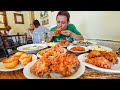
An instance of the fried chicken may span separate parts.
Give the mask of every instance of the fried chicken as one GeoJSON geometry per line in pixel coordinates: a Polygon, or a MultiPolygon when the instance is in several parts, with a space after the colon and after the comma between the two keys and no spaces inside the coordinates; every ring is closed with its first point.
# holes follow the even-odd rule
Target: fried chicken
{"type": "Polygon", "coordinates": [[[67,46],[71,43],[67,40],[62,40],[57,44],[60,44],[62,46],[67,46]]]}
{"type": "Polygon", "coordinates": [[[38,61],[30,68],[30,72],[35,72],[36,75],[41,77],[42,76],[47,72],[49,72],[49,65],[51,64],[50,60],[45,60],[48,58],[42,58],[38,59],[38,61]]]}
{"type": "Polygon", "coordinates": [[[111,63],[109,62],[110,61],[103,57],[96,57],[94,58],[86,59],[85,62],[92,64],[99,67],[104,68],[110,69],[111,67],[111,63]]]}
{"type": "Polygon", "coordinates": [[[76,72],[80,65],[80,63],[78,59],[77,60],[77,56],[70,54],[62,54],[60,55],[59,55],[53,58],[44,58],[44,57],[39,59],[30,69],[30,72],[35,72],[36,75],[42,77],[47,73],[49,73],[48,75],[50,75],[50,73],[53,73],[55,72],[60,74],[66,77],[67,76],[69,76],[76,72]]]}
{"type": "Polygon", "coordinates": [[[92,50],[87,56],[88,59],[98,57],[104,57],[105,58],[114,64],[117,64],[118,63],[117,54],[113,52],[100,51],[96,50],[92,50]]]}

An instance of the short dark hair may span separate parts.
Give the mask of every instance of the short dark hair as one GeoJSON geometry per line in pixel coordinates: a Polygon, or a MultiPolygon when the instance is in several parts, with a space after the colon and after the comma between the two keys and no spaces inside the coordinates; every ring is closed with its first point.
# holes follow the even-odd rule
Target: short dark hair
{"type": "Polygon", "coordinates": [[[67,20],[69,23],[70,15],[68,11],[59,11],[56,17],[56,19],[58,15],[63,15],[67,17],[67,20]]]}
{"type": "Polygon", "coordinates": [[[4,27],[7,29],[8,30],[12,29],[11,26],[8,25],[4,27]]]}
{"type": "Polygon", "coordinates": [[[37,29],[38,26],[40,26],[40,24],[38,20],[37,19],[33,21],[33,23],[37,29]]]}

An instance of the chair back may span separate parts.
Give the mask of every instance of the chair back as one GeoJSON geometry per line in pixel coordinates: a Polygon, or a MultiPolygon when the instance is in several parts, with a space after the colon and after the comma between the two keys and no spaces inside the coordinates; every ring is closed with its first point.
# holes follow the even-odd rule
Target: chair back
{"type": "Polygon", "coordinates": [[[6,57],[8,57],[12,54],[13,54],[17,51],[17,47],[27,44],[27,34],[26,33],[24,34],[20,34],[18,33],[17,35],[13,35],[3,36],[0,35],[0,42],[2,46],[3,51],[4,51],[6,57]],[[11,50],[11,51],[10,52],[10,50],[11,50]]]}

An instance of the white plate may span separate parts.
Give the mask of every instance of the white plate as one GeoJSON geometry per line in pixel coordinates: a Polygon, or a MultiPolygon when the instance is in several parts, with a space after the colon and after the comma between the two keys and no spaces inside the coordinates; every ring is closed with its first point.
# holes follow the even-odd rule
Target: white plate
{"type": "Polygon", "coordinates": [[[117,56],[118,60],[118,64],[113,64],[111,68],[112,69],[107,69],[98,67],[89,63],[87,63],[83,60],[87,59],[86,55],[88,55],[88,53],[84,54],[82,54],[78,56],[78,58],[82,63],[83,61],[84,65],[90,68],[101,72],[114,73],[120,73],[120,58],[118,57],[117,56]]]}
{"type": "Polygon", "coordinates": [[[20,64],[19,64],[14,68],[9,69],[4,67],[4,65],[1,61],[0,63],[0,71],[2,71],[6,72],[18,70],[23,68],[24,67],[20,64]]]}
{"type": "Polygon", "coordinates": [[[67,49],[72,52],[75,53],[84,53],[90,50],[89,49],[89,48],[85,46],[79,46],[85,48],[85,51],[77,51],[69,50],[72,48],[76,46],[76,45],[73,46],[68,46],[67,49]]]}
{"type": "MultiPolygon", "coordinates": [[[[35,60],[26,65],[23,70],[23,73],[27,79],[28,78],[28,79],[53,79],[53,78],[41,78],[41,77],[36,76],[36,75],[30,72],[30,69],[36,61],[35,60]]],[[[77,70],[77,72],[75,73],[72,76],[69,76],[69,77],[56,78],[56,79],[75,79],[81,76],[84,72],[85,71],[85,67],[84,64],[82,62],[80,63],[80,68],[77,70]]],[[[55,78],[54,79],[55,79],[55,78]]]]}
{"type": "Polygon", "coordinates": [[[98,43],[96,42],[86,40],[82,41],[84,40],[79,40],[77,41],[73,41],[72,43],[76,45],[81,45],[83,46],[86,45],[84,46],[88,45],[86,46],[95,45],[98,43]],[[81,44],[78,42],[90,42],[92,44],[81,44]]]}
{"type": "Polygon", "coordinates": [[[89,46],[87,47],[91,50],[95,50],[106,51],[108,52],[113,51],[111,48],[104,46],[98,45],[94,45],[96,46],[89,46]]]}
{"type": "Polygon", "coordinates": [[[46,48],[48,45],[46,44],[26,44],[28,45],[24,45],[17,48],[18,51],[22,51],[28,53],[36,53],[42,49],[46,48]],[[23,50],[23,48],[26,48],[29,47],[32,49],[30,50],[23,50]],[[41,46],[43,47],[40,48],[36,48],[40,46],[41,46]]]}
{"type": "Polygon", "coordinates": [[[51,42],[47,43],[48,45],[48,46],[52,47],[56,45],[57,44],[59,43],[56,42],[51,42]]]}
{"type": "MultiPolygon", "coordinates": [[[[13,71],[21,69],[25,68],[23,67],[25,66],[23,66],[19,63],[15,68],[11,68],[11,69],[6,68],[2,62],[0,62],[0,71],[9,72],[9,71],[13,71]]],[[[37,56],[33,54],[32,58],[32,62],[33,61],[37,59],[37,56]]]]}
{"type": "MultiPolygon", "coordinates": [[[[37,57],[41,58],[42,57],[39,53],[35,54],[37,55],[37,57]]],[[[64,48],[63,47],[64,51],[62,54],[64,54],[68,51],[64,48]]],[[[49,56],[52,57],[54,56],[49,56]]]]}

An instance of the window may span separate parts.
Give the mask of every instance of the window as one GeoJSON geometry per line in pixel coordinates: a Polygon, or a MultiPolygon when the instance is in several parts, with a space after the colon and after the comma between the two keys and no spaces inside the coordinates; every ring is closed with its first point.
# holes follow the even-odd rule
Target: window
{"type": "Polygon", "coordinates": [[[6,25],[8,25],[7,21],[6,12],[7,11],[0,11],[0,30],[4,30],[6,25]]]}

